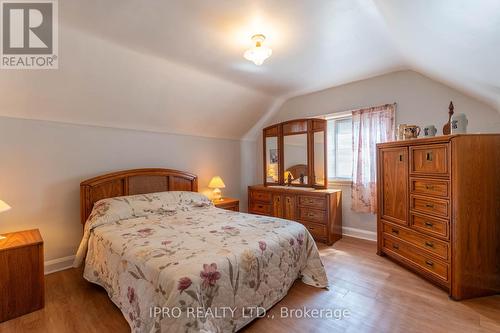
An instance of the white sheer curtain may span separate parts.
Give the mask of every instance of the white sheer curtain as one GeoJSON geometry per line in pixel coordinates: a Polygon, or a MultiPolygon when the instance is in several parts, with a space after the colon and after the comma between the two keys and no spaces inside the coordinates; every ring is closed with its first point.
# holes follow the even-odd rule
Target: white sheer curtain
{"type": "Polygon", "coordinates": [[[352,112],[353,157],[352,210],[356,212],[372,213],[376,213],[377,209],[376,192],[376,144],[394,140],[395,136],[395,114],[396,104],[388,104],[386,105],[357,110],[352,112]]]}

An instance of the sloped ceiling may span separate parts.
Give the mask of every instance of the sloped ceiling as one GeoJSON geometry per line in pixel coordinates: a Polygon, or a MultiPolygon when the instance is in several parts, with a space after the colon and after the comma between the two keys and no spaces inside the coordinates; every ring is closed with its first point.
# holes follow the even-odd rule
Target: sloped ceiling
{"type": "Polygon", "coordinates": [[[500,0],[486,0],[240,0],[236,1],[218,0],[203,1],[195,0],[146,1],[126,0],[59,0],[60,42],[60,69],[56,71],[12,71],[0,73],[0,88],[10,99],[0,98],[0,111],[2,115],[227,138],[240,138],[279,101],[294,96],[402,69],[412,69],[460,90],[500,109],[500,0]],[[263,32],[274,53],[260,68],[242,58],[242,54],[250,45],[250,35],[263,32]]]}

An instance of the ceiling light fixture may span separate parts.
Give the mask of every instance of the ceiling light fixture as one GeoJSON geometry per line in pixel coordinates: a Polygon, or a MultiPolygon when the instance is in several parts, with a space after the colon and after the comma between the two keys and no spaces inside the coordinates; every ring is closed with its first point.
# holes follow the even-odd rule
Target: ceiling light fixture
{"type": "Polygon", "coordinates": [[[263,44],[266,37],[262,34],[257,34],[252,36],[252,40],[255,44],[255,46],[245,51],[244,58],[255,63],[258,66],[262,65],[264,61],[272,55],[272,49],[271,49],[263,44]]]}

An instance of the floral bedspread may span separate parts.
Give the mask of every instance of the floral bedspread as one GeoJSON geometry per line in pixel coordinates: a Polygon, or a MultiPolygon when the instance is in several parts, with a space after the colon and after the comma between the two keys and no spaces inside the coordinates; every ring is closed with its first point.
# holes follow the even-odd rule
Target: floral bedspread
{"type": "Polygon", "coordinates": [[[300,277],[304,283],[318,287],[327,287],[328,281],[316,245],[309,233],[301,224],[286,220],[239,213],[215,208],[207,198],[199,193],[185,192],[164,192],[152,194],[105,199],[97,202],[85,228],[85,233],[75,260],[75,266],[81,265],[86,255],[84,276],[88,281],[104,286],[112,300],[121,310],[134,332],[233,332],[241,328],[284,297],[295,280],[300,277]]]}

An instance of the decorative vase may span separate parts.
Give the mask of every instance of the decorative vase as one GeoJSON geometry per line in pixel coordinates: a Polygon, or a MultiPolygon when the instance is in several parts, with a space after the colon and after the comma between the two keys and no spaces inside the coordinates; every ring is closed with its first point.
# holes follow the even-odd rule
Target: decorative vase
{"type": "Polygon", "coordinates": [[[467,129],[468,121],[465,114],[461,113],[459,114],[455,114],[451,119],[451,133],[454,134],[463,134],[467,133],[467,129]]]}
{"type": "Polygon", "coordinates": [[[451,132],[450,126],[451,120],[451,118],[454,113],[454,106],[452,102],[453,101],[450,101],[449,108],[449,113],[448,111],[449,117],[448,121],[443,127],[443,135],[449,135],[451,132]]]}

